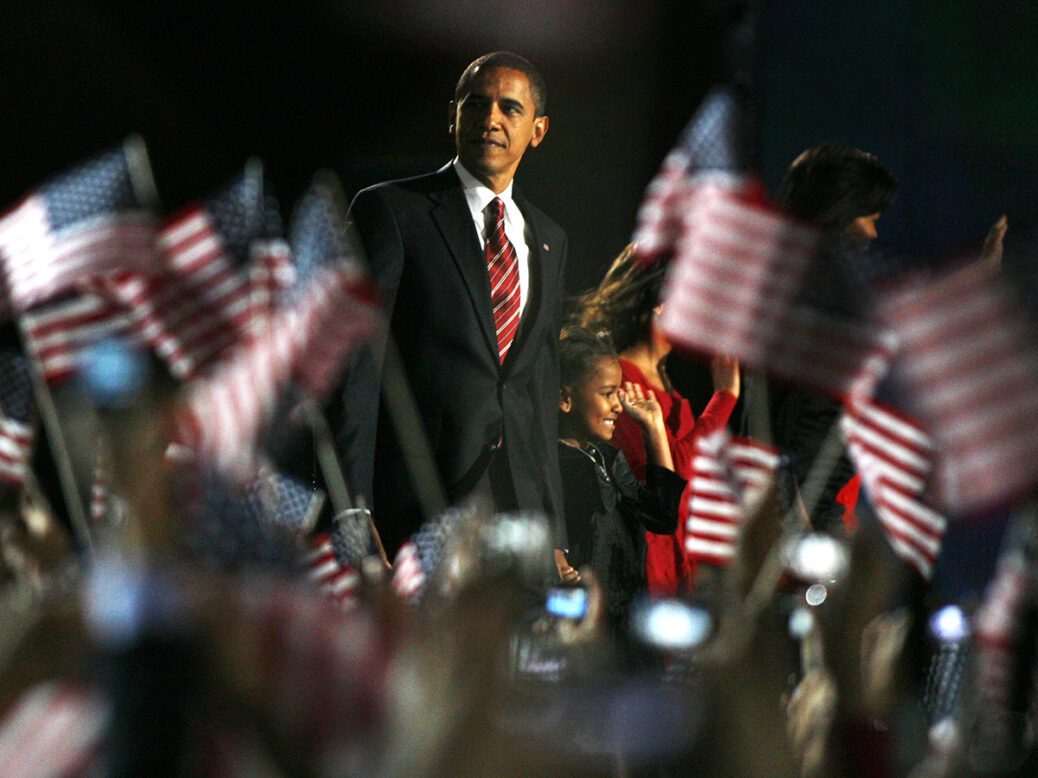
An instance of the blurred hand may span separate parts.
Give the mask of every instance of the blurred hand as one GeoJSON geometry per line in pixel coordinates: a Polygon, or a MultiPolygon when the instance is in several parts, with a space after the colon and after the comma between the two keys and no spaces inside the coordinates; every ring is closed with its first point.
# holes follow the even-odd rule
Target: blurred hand
{"type": "Polygon", "coordinates": [[[710,365],[713,383],[715,392],[727,391],[738,397],[740,393],[740,369],[738,361],[733,357],[723,355],[712,358],[710,365]]]}
{"type": "Polygon", "coordinates": [[[575,583],[581,580],[580,574],[576,569],[571,566],[566,558],[565,553],[562,549],[556,548],[554,551],[554,559],[560,580],[564,583],[575,583]]]}
{"type": "Polygon", "coordinates": [[[861,657],[863,689],[863,700],[866,710],[874,717],[886,720],[892,713],[902,691],[898,684],[900,664],[905,661],[903,655],[911,624],[911,615],[905,607],[897,610],[883,613],[875,617],[867,624],[862,633],[861,657]]]}
{"type": "Polygon", "coordinates": [[[823,670],[816,669],[805,674],[793,693],[787,706],[788,730],[792,750],[803,775],[823,775],[827,766],[827,744],[836,711],[836,688],[830,676],[823,670]]]}
{"type": "Polygon", "coordinates": [[[578,620],[563,619],[558,622],[557,633],[561,641],[568,645],[572,645],[592,640],[600,636],[604,621],[604,597],[601,586],[590,567],[583,567],[579,575],[587,590],[588,602],[584,617],[578,620]]]}

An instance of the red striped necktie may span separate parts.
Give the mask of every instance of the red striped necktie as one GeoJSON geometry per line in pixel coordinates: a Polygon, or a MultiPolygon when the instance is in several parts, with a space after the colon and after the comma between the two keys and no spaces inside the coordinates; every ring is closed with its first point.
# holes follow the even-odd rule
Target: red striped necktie
{"type": "Polygon", "coordinates": [[[494,319],[501,363],[505,360],[518,328],[520,308],[520,292],[518,258],[514,247],[505,234],[504,203],[500,198],[494,198],[484,210],[489,228],[485,249],[494,319]]]}

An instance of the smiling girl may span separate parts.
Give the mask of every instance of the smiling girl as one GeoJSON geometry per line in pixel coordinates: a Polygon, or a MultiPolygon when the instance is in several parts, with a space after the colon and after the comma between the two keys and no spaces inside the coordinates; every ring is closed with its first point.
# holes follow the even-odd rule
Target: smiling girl
{"type": "Polygon", "coordinates": [[[635,595],[645,589],[645,530],[668,535],[676,530],[680,497],[686,482],[674,473],[662,412],[653,392],[628,382],[622,385],[621,367],[610,340],[581,327],[564,330],[560,343],[560,460],[569,548],[557,560],[562,578],[573,580],[572,568],[589,565],[601,583],[606,599],[606,610],[614,627],[624,626],[629,606],[635,595]],[[639,483],[621,452],[610,444],[619,415],[626,412],[643,430],[648,461],[645,484],[639,483]]]}

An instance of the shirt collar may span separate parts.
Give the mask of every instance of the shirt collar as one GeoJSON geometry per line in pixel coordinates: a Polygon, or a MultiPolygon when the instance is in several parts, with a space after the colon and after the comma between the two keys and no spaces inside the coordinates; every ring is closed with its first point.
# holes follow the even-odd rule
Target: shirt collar
{"type": "Polygon", "coordinates": [[[452,164],[462,184],[465,195],[471,209],[480,214],[495,197],[501,198],[505,205],[506,212],[511,210],[514,206],[512,195],[514,180],[509,182],[506,188],[500,193],[496,193],[472,175],[456,157],[452,164]]]}

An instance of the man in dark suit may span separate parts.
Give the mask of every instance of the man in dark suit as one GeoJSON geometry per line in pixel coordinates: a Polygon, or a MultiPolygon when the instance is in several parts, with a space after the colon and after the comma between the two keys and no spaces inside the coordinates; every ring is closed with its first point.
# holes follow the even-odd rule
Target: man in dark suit
{"type": "MultiPolygon", "coordinates": [[[[513,177],[526,151],[541,144],[548,130],[543,79],[530,63],[513,53],[497,52],[476,59],[461,75],[450,108],[450,125],[458,156],[436,173],[377,185],[359,192],[351,206],[349,222],[365,250],[417,408],[439,477],[451,504],[477,491],[491,497],[497,510],[521,509],[547,512],[559,528],[556,544],[564,544],[557,455],[558,349],[566,242],[563,230],[527,201],[513,184],[513,177]]],[[[371,499],[374,517],[390,553],[419,526],[422,519],[413,478],[406,465],[401,441],[379,396],[384,384],[400,378],[383,371],[384,348],[376,345],[351,368],[343,397],[345,420],[338,433],[355,490],[371,499]]]]}

